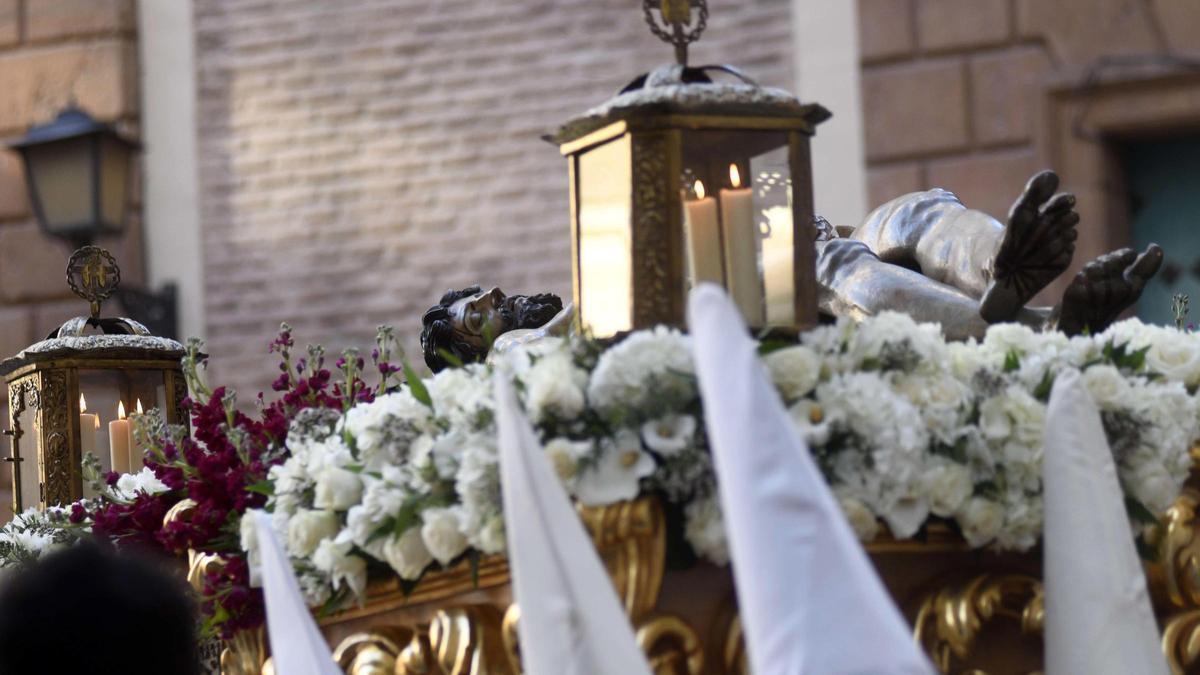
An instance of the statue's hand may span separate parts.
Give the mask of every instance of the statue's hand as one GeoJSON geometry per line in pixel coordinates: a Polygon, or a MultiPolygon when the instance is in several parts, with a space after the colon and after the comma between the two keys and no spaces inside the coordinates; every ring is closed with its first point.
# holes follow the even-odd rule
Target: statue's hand
{"type": "Polygon", "coordinates": [[[991,264],[992,281],[982,298],[980,310],[982,317],[990,323],[1010,320],[1042,289],[1066,270],[1072,259],[1079,215],[1074,211],[1075,199],[1071,194],[1055,194],[1059,184],[1058,176],[1053,171],[1043,171],[1032,177],[1010,211],[1002,242],[991,264]]]}
{"type": "Polygon", "coordinates": [[[1164,256],[1162,248],[1153,243],[1140,256],[1134,249],[1126,248],[1106,254],[1086,264],[1075,277],[1064,293],[1062,304],[1058,309],[1056,320],[1057,328],[1070,335],[1080,334],[1086,330],[1096,333],[1103,331],[1124,311],[1138,301],[1146,283],[1159,271],[1164,256]]]}

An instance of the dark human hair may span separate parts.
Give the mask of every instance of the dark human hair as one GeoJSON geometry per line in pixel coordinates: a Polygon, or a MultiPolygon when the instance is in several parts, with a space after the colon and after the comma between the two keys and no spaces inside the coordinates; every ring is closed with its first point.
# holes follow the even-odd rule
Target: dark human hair
{"type": "Polygon", "coordinates": [[[128,675],[157,674],[200,675],[197,642],[197,614],[184,581],[166,572],[161,561],[99,549],[95,544],[85,543],[52,554],[26,568],[11,572],[0,587],[0,673],[7,675],[52,675],[61,674],[128,675]]]}
{"type": "Polygon", "coordinates": [[[457,291],[449,290],[441,298],[438,304],[427,310],[422,319],[423,326],[420,339],[424,360],[432,372],[438,372],[452,364],[444,358],[444,353],[448,353],[463,363],[468,363],[482,361],[487,352],[463,340],[456,335],[449,309],[458,300],[479,293],[481,289],[476,285],[457,291]]]}

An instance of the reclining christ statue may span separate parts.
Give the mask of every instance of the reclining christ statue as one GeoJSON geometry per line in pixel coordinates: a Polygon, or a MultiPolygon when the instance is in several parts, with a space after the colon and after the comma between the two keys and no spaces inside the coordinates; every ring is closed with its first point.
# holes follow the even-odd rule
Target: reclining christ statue
{"type": "MultiPolygon", "coordinates": [[[[1073,334],[1101,331],[1138,300],[1144,287],[1162,265],[1163,251],[1153,244],[1143,253],[1124,248],[1087,263],[1069,284],[1056,307],[1026,307],[1029,301],[1070,266],[1079,219],[1073,195],[1056,193],[1059,178],[1048,170],[1032,177],[1010,211],[1007,226],[981,211],[966,208],[953,194],[940,188],[901,196],[875,209],[864,223],[840,236],[833,227],[821,226],[816,244],[820,311],[829,316],[867,317],[885,310],[903,311],[919,321],[938,322],[949,339],[981,338],[990,323],[1012,321],[1073,334]]],[[[424,315],[421,341],[425,362],[435,373],[454,361],[477,362],[516,344],[567,331],[573,308],[552,295],[507,296],[497,288],[482,290],[476,286],[448,293],[424,315]]]]}

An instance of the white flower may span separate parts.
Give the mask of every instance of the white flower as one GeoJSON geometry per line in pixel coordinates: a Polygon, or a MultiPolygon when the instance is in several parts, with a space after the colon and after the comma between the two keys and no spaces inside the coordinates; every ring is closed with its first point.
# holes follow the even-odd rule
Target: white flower
{"type": "Polygon", "coordinates": [[[1093,365],[1082,373],[1084,383],[1097,406],[1103,410],[1117,409],[1125,407],[1130,403],[1131,388],[1129,382],[1115,366],[1105,365],[1093,365]]]}
{"type": "Polygon", "coordinates": [[[289,555],[296,558],[304,558],[310,555],[317,547],[321,540],[334,537],[338,533],[340,525],[336,513],[329,511],[319,511],[300,508],[288,521],[287,532],[287,547],[289,555]]]}
{"type": "Polygon", "coordinates": [[[808,399],[801,399],[789,408],[789,414],[807,444],[811,447],[822,446],[828,442],[837,417],[830,417],[818,402],[808,399]]]}
{"type": "Polygon", "coordinates": [[[994,354],[1006,355],[1010,352],[1016,352],[1018,356],[1036,352],[1040,343],[1039,334],[1026,325],[1013,322],[1004,322],[990,325],[987,330],[982,346],[984,352],[990,352],[994,354]]]}
{"type": "Polygon", "coordinates": [[[886,311],[863,321],[849,341],[847,354],[851,362],[859,367],[871,365],[893,368],[929,370],[936,369],[945,359],[945,342],[939,325],[930,323],[917,323],[908,314],[886,311]],[[885,362],[892,357],[900,357],[902,362],[892,363],[885,362]]]}
{"type": "Polygon", "coordinates": [[[1145,357],[1145,363],[1148,370],[1165,376],[1168,380],[1182,383],[1190,387],[1200,384],[1200,340],[1193,334],[1184,332],[1171,328],[1161,328],[1152,332],[1152,339],[1145,357]]]}
{"type": "Polygon", "coordinates": [[[930,506],[928,500],[922,495],[916,493],[916,486],[905,486],[897,496],[885,496],[883,502],[882,517],[887,523],[893,535],[898,539],[906,539],[912,537],[921,527],[925,522],[930,512],[930,506]]]}
{"type": "Polygon", "coordinates": [[[506,536],[504,522],[502,515],[496,514],[487,519],[477,534],[477,538],[471,543],[482,552],[489,555],[504,553],[506,548],[506,536]]]}
{"type": "Polygon", "coordinates": [[[464,551],[469,543],[460,529],[460,516],[457,508],[428,508],[421,512],[423,523],[420,529],[420,534],[426,549],[442,566],[447,565],[464,551]]]}
{"type": "Polygon", "coordinates": [[[598,461],[581,472],[576,481],[576,495],[583,504],[589,506],[600,506],[634,498],[639,494],[640,479],[650,475],[656,467],[654,460],[642,449],[637,435],[629,430],[622,430],[612,439],[601,444],[598,461]]]}
{"type": "Polygon", "coordinates": [[[322,539],[310,559],[314,567],[328,576],[336,589],[346,585],[358,597],[362,597],[366,587],[367,576],[366,561],[360,557],[349,553],[353,544],[349,542],[340,542],[333,539],[322,539]]]}
{"type": "Polygon", "coordinates": [[[698,499],[688,503],[685,509],[685,536],[689,544],[697,554],[718,565],[726,565],[729,561],[729,552],[726,534],[718,500],[714,496],[704,499],[698,499]]]}
{"type": "Polygon", "coordinates": [[[973,493],[973,485],[971,474],[967,467],[951,462],[944,462],[927,470],[924,477],[925,491],[929,496],[931,513],[941,517],[951,517],[973,493]]]}
{"type": "Polygon", "coordinates": [[[659,326],[651,330],[635,332],[602,354],[590,376],[587,393],[589,403],[600,412],[608,412],[620,406],[636,409],[645,404],[652,391],[665,392],[680,398],[694,395],[693,366],[690,338],[675,329],[659,326]]]}
{"type": "Polygon", "coordinates": [[[307,460],[306,456],[293,455],[281,464],[272,466],[267,474],[274,487],[275,495],[302,493],[311,483],[311,479],[307,472],[307,460]]]}
{"type": "Polygon", "coordinates": [[[957,515],[956,519],[969,545],[976,548],[981,547],[994,539],[1000,531],[1004,524],[1004,509],[1002,505],[994,501],[979,497],[972,497],[963,507],[957,515]]]}
{"type": "Polygon", "coordinates": [[[591,440],[575,441],[562,437],[558,437],[549,441],[544,448],[544,452],[561,481],[566,485],[572,486],[578,471],[580,459],[590,454],[594,446],[591,440]]]}
{"type": "Polygon", "coordinates": [[[790,401],[798,399],[810,393],[819,381],[821,374],[821,360],[815,351],[808,347],[800,345],[776,350],[766,355],[763,360],[775,385],[785,400],[790,401]]]}
{"type": "Polygon", "coordinates": [[[139,472],[122,474],[118,479],[115,488],[117,496],[126,500],[135,500],[138,493],[144,493],[150,495],[160,494],[169,491],[168,487],[158,479],[150,468],[144,466],[139,472]]]}
{"type": "Polygon", "coordinates": [[[555,351],[547,354],[536,360],[523,379],[525,386],[525,404],[531,420],[536,423],[541,421],[552,415],[565,419],[571,419],[579,415],[585,407],[585,397],[584,390],[588,377],[586,372],[575,366],[570,353],[566,351],[555,351]]]}
{"type": "Polygon", "coordinates": [[[665,457],[672,456],[684,450],[692,444],[697,425],[696,419],[689,415],[672,415],[647,422],[641,426],[641,437],[647,448],[665,457]]]}
{"type": "Polygon", "coordinates": [[[384,559],[402,579],[411,580],[417,579],[434,558],[425,545],[419,527],[411,527],[401,535],[388,537],[383,547],[384,559]]]}
{"type": "Polygon", "coordinates": [[[483,413],[495,410],[491,395],[492,388],[488,386],[487,377],[488,371],[485,366],[478,364],[470,364],[464,367],[444,369],[425,382],[437,416],[447,419],[452,426],[464,429],[474,429],[484,417],[483,413]]]}
{"type": "Polygon", "coordinates": [[[855,498],[847,496],[838,496],[838,501],[842,511],[860,541],[867,542],[874,540],[878,533],[878,520],[873,512],[861,501],[855,498]]]}
{"type": "Polygon", "coordinates": [[[313,505],[317,508],[344,511],[358,503],[362,497],[363,485],[359,475],[351,471],[333,466],[328,466],[318,471],[315,475],[316,480],[315,495],[313,505]]]}

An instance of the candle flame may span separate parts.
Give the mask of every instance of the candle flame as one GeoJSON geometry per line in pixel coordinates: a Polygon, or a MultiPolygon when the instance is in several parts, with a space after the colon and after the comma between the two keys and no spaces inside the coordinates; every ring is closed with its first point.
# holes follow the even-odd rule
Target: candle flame
{"type": "Polygon", "coordinates": [[[83,413],[87,411],[87,406],[85,398],[81,392],[80,399],[80,412],[83,413]]]}
{"type": "Polygon", "coordinates": [[[736,164],[731,164],[729,170],[730,179],[733,188],[741,188],[741,179],[739,171],[736,164]]]}
{"type": "Polygon", "coordinates": [[[126,413],[123,405],[123,401],[119,401],[118,410],[118,419],[126,419],[126,413]]]}
{"type": "Polygon", "coordinates": [[[698,178],[694,184],[693,188],[696,195],[697,199],[703,199],[706,195],[704,186],[702,182],[698,178]]]}
{"type": "Polygon", "coordinates": [[[136,401],[136,410],[137,414],[144,414],[142,403],[141,402],[139,397],[136,401]]]}

